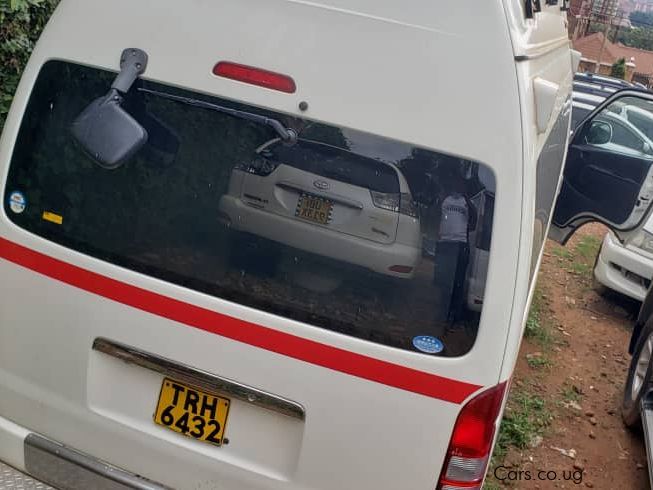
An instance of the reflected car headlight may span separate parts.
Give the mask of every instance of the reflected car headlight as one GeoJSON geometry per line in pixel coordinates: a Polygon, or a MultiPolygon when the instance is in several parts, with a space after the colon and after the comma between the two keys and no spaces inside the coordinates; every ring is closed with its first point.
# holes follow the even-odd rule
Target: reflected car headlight
{"type": "Polygon", "coordinates": [[[631,243],[634,246],[650,253],[653,253],[653,234],[643,230],[639,231],[632,240],[631,243]]]}

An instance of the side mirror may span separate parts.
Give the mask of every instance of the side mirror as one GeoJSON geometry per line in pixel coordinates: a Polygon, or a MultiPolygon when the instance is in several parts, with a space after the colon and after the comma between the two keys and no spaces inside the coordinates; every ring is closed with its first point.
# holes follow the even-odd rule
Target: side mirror
{"type": "Polygon", "coordinates": [[[144,73],[147,65],[147,55],[144,51],[137,49],[128,49],[122,52],[121,61],[121,71],[114,82],[108,94],[92,102],[77,118],[73,123],[71,129],[72,134],[85,152],[100,166],[107,169],[114,169],[120,166],[142,148],[148,140],[148,133],[136,120],[121,107],[123,100],[122,94],[127,93],[137,78],[144,73]]]}
{"type": "Polygon", "coordinates": [[[588,129],[586,137],[587,144],[600,145],[609,143],[612,139],[613,131],[612,127],[609,123],[602,121],[598,120],[594,120],[588,129]]]}

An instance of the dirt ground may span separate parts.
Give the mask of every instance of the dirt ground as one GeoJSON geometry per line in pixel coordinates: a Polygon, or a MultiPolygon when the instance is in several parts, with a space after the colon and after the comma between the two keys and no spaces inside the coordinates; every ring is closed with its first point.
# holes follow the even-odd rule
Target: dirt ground
{"type": "Polygon", "coordinates": [[[508,412],[510,418],[508,439],[515,441],[515,431],[525,428],[533,431],[523,448],[511,446],[495,460],[486,488],[541,488],[649,489],[643,437],[624,428],[620,414],[622,392],[630,359],[627,349],[634,318],[639,305],[615,294],[600,295],[591,288],[591,275],[596,250],[606,230],[600,226],[591,225],[579,231],[571,242],[564,248],[550,242],[547,246],[539,277],[538,294],[540,321],[549,332],[550,341],[542,343],[541,335],[533,335],[523,343],[513,382],[508,412]]]}

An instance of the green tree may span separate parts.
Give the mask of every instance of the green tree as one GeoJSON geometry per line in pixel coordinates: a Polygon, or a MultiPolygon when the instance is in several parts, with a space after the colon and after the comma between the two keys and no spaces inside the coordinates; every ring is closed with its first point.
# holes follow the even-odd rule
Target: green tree
{"type": "Polygon", "coordinates": [[[611,66],[611,76],[618,78],[624,79],[626,72],[626,63],[625,58],[621,58],[611,66]]]}
{"type": "Polygon", "coordinates": [[[618,35],[616,41],[621,43],[627,46],[646,50],[653,51],[653,28],[649,27],[634,27],[628,30],[626,29],[621,30],[618,35]]]}
{"type": "Polygon", "coordinates": [[[44,26],[59,0],[0,0],[0,130],[1,130],[12,99],[25,65],[44,26]]]}

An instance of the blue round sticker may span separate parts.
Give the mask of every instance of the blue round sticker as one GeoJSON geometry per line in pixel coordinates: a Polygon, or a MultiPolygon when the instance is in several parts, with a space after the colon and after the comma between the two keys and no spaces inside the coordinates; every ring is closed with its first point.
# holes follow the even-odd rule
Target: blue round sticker
{"type": "Polygon", "coordinates": [[[437,338],[432,336],[418,336],[413,338],[413,344],[415,348],[422,352],[430,354],[435,354],[443,352],[444,347],[443,343],[437,338]]]}
{"type": "Polygon", "coordinates": [[[12,212],[19,214],[25,211],[27,205],[27,201],[23,193],[15,191],[10,194],[9,199],[9,206],[12,212]]]}

